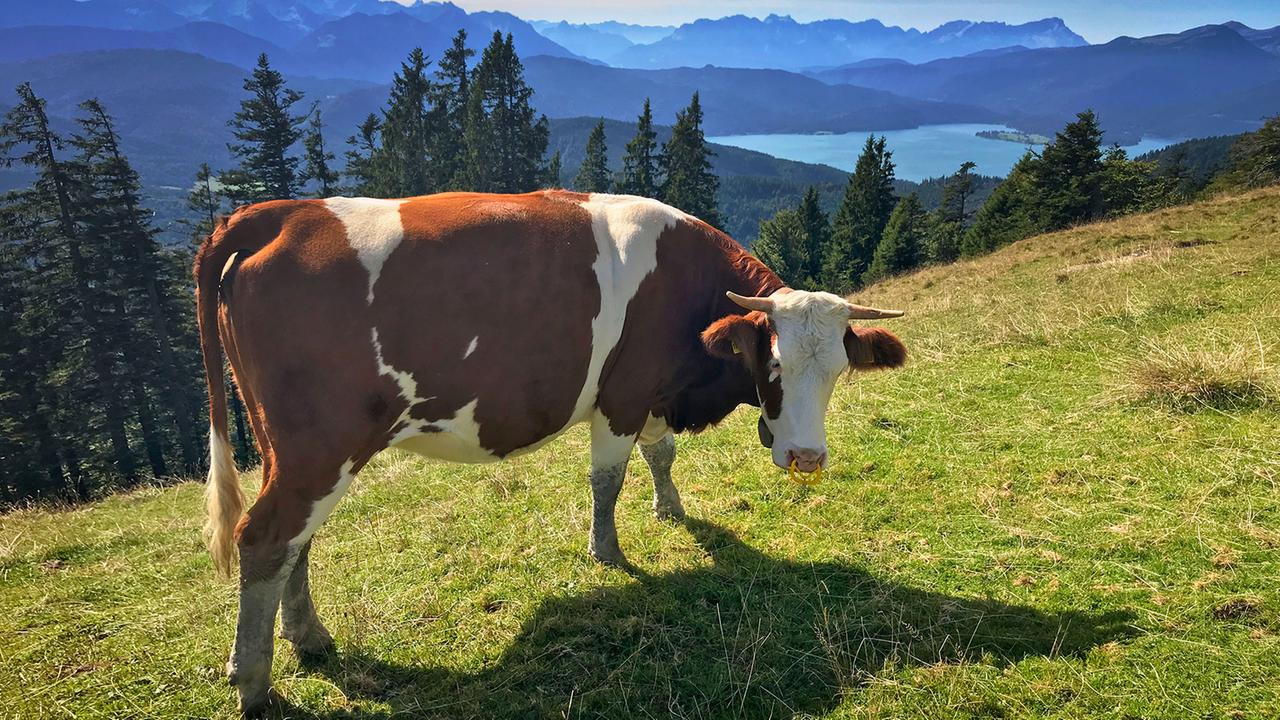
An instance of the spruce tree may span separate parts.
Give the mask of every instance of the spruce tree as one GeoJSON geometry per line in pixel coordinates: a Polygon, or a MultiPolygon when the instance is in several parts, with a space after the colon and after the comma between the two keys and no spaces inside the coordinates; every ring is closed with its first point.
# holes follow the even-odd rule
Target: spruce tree
{"type": "Polygon", "coordinates": [[[1041,152],[1038,161],[1031,168],[1033,216],[1039,231],[1058,230],[1102,217],[1105,207],[1102,192],[1103,174],[1101,141],[1102,135],[1096,116],[1090,109],[1077,115],[1077,120],[1066,125],[1041,152]]]}
{"type": "Polygon", "coordinates": [[[523,67],[515,51],[512,36],[495,31],[491,41],[484,51],[474,74],[465,119],[466,129],[464,134],[465,164],[463,175],[470,189],[491,192],[525,192],[536,189],[545,175],[544,159],[549,137],[549,127],[545,116],[537,117],[530,101],[534,92],[524,80],[523,67]]]}
{"type": "Polygon", "coordinates": [[[318,103],[313,107],[309,124],[302,137],[304,152],[304,163],[302,171],[299,176],[300,184],[316,182],[315,197],[322,198],[330,197],[338,192],[339,173],[332,166],[336,156],[326,150],[323,134],[323,123],[318,103]]]}
{"type": "Polygon", "coordinates": [[[228,123],[236,140],[227,147],[239,164],[236,168],[223,174],[220,179],[227,195],[236,205],[274,199],[287,199],[297,196],[299,158],[289,153],[302,134],[300,127],[306,119],[304,115],[291,115],[292,106],[303,99],[302,94],[287,87],[282,75],[270,66],[266,53],[260,55],[256,67],[244,83],[244,89],[250,95],[240,103],[240,109],[228,123]]]}
{"type": "Polygon", "coordinates": [[[374,179],[372,185],[377,195],[385,197],[411,197],[430,193],[433,188],[431,152],[434,143],[428,102],[434,91],[426,70],[429,60],[421,48],[414,48],[393,79],[390,94],[381,125],[381,146],[373,155],[374,179]]]}
{"type": "Polygon", "coordinates": [[[626,146],[618,192],[643,197],[657,198],[659,191],[659,158],[657,140],[657,135],[653,128],[650,100],[646,97],[642,112],[638,119],[636,134],[626,146]]]}
{"type": "Polygon", "coordinates": [[[81,176],[78,185],[82,192],[81,212],[86,214],[85,224],[104,272],[104,287],[113,290],[115,312],[124,331],[117,341],[127,361],[121,371],[130,393],[153,475],[167,476],[166,447],[174,443],[180,448],[181,464],[186,471],[194,471],[199,463],[201,434],[197,428],[200,401],[197,386],[191,374],[194,362],[183,362],[174,348],[195,348],[196,337],[175,335],[176,319],[184,310],[170,292],[176,284],[174,263],[168,263],[156,239],[158,230],[151,225],[151,213],[142,206],[140,178],[122,153],[112,119],[96,99],[81,103],[80,131],[72,141],[79,152],[73,166],[81,176]]]}
{"type": "Polygon", "coordinates": [[[803,289],[815,290],[819,287],[822,267],[822,253],[829,243],[831,228],[830,221],[826,213],[821,209],[819,192],[816,187],[809,185],[797,209],[798,217],[805,230],[804,254],[806,259],[801,278],[792,287],[803,289]]]}
{"type": "Polygon", "coordinates": [[[922,261],[941,263],[952,262],[959,256],[961,239],[965,228],[974,213],[969,201],[974,191],[973,170],[977,165],[967,160],[944,184],[941,200],[930,222],[922,261]]]}
{"type": "Polygon", "coordinates": [[[607,193],[610,189],[611,180],[607,162],[607,151],[604,122],[602,118],[594,127],[589,135],[586,145],[584,160],[574,181],[574,189],[581,192],[594,193],[607,193]]]}
{"type": "Polygon", "coordinates": [[[51,410],[40,385],[47,375],[48,359],[42,351],[46,347],[28,322],[31,306],[31,287],[36,281],[33,265],[24,255],[24,242],[21,219],[12,215],[10,206],[0,206],[0,462],[6,470],[0,476],[0,506],[6,506],[25,498],[62,494],[65,488],[63,468],[51,422],[51,410]]]}
{"type": "Polygon", "coordinates": [[[561,151],[557,150],[552,156],[548,162],[544,175],[543,182],[543,187],[557,189],[562,187],[562,160],[561,151]]]}
{"type": "Polygon", "coordinates": [[[467,104],[471,89],[471,78],[467,60],[476,53],[466,46],[467,31],[460,28],[453,39],[451,47],[444,52],[438,64],[431,96],[431,111],[432,143],[430,152],[432,163],[432,179],[437,189],[455,189],[459,187],[464,169],[467,104]]]}
{"type": "Polygon", "coordinates": [[[785,282],[790,287],[803,287],[808,279],[805,275],[808,259],[806,252],[809,235],[800,213],[793,209],[783,209],[761,223],[757,240],[751,246],[751,252],[785,282]]]}
{"type": "Polygon", "coordinates": [[[688,107],[678,113],[671,137],[663,148],[660,165],[664,178],[660,191],[662,201],[717,227],[721,227],[723,222],[718,209],[716,196],[719,188],[719,179],[712,171],[710,158],[714,155],[707,145],[702,127],[703,115],[700,103],[699,93],[695,92],[688,107]]]}
{"type": "Polygon", "coordinates": [[[23,165],[36,175],[32,187],[5,195],[6,216],[18,222],[15,233],[22,238],[18,253],[31,268],[28,297],[31,309],[25,318],[29,337],[38,339],[41,370],[49,377],[75,377],[76,383],[42,381],[52,432],[58,436],[59,451],[70,493],[79,500],[89,500],[94,489],[94,475],[109,472],[128,486],[139,476],[128,436],[116,334],[119,330],[110,285],[85,242],[83,225],[74,201],[82,192],[68,166],[57,156],[64,143],[51,129],[44,103],[26,82],[17,88],[19,103],[9,111],[0,127],[0,155],[5,166],[23,165]]]}
{"type": "Polygon", "coordinates": [[[865,284],[913,269],[919,264],[928,219],[916,193],[912,193],[897,203],[891,215],[869,266],[862,279],[865,284]]]}
{"type": "Polygon", "coordinates": [[[972,257],[998,248],[1034,234],[1036,230],[1036,224],[1033,218],[1033,198],[1034,188],[1032,173],[1038,160],[1033,153],[1027,152],[1014,166],[1005,180],[1000,183],[975,215],[973,223],[965,232],[961,241],[960,251],[962,255],[972,257]]]}
{"type": "Polygon", "coordinates": [[[344,154],[345,165],[343,173],[348,180],[353,194],[364,196],[378,196],[377,187],[378,178],[374,163],[380,147],[379,138],[381,123],[377,116],[371,112],[358,127],[356,134],[348,137],[347,142],[348,148],[344,154]]]}
{"type": "Polygon", "coordinates": [[[823,254],[822,285],[833,292],[845,294],[860,286],[862,276],[870,264],[897,199],[893,190],[894,166],[891,152],[887,149],[885,137],[868,136],[846,188],[842,201],[833,220],[831,237],[823,254]]]}

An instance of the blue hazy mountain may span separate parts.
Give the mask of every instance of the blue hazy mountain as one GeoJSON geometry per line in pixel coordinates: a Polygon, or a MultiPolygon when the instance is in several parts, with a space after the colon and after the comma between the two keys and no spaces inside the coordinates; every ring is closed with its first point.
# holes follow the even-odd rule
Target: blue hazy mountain
{"type": "Polygon", "coordinates": [[[660,122],[673,122],[676,111],[686,106],[694,90],[700,92],[707,134],[736,134],[790,132],[847,132],[856,130],[909,128],[930,123],[999,121],[999,114],[962,102],[943,103],[899,96],[891,92],[843,85],[834,86],[788,71],[713,67],[648,70],[616,68],[563,58],[537,56],[524,59],[526,78],[535,89],[534,105],[550,117],[588,116],[633,121],[644,98],[650,97],[655,118],[660,122]]]}
{"type": "Polygon", "coordinates": [[[636,45],[656,42],[668,36],[676,30],[676,26],[653,26],[629,24],[612,21],[594,23],[574,24],[566,22],[530,21],[531,25],[542,34],[575,53],[582,56],[605,61],[636,45]]]}
{"type": "Polygon", "coordinates": [[[357,13],[323,24],[289,47],[287,55],[279,60],[280,67],[296,73],[327,77],[346,77],[387,82],[413,48],[421,46],[430,58],[438,60],[459,28],[467,30],[471,48],[482,49],[494,31],[511,32],[517,53],[524,57],[542,55],[562,57],[578,57],[571,52],[541,35],[522,20],[506,13],[468,13],[455,9],[423,21],[411,14],[399,13],[370,15],[357,13]]]}
{"type": "Polygon", "coordinates": [[[199,54],[211,59],[244,67],[251,67],[260,53],[267,53],[272,57],[282,57],[286,54],[283,48],[259,37],[247,34],[223,24],[210,22],[194,22],[163,30],[130,30],[75,26],[34,26],[14,28],[0,28],[0,62],[28,60],[48,56],[99,50],[128,49],[170,49],[199,54]]]}
{"type": "Polygon", "coordinates": [[[635,44],[625,36],[617,33],[604,31],[585,24],[571,24],[565,21],[554,23],[534,20],[531,24],[539,33],[577,54],[589,58],[602,59],[614,56],[631,47],[635,44]]]}
{"type": "Polygon", "coordinates": [[[978,51],[1019,45],[1031,48],[1084,46],[1087,42],[1055,17],[1017,25],[994,22],[953,21],[926,32],[887,25],[873,19],[856,22],[834,19],[801,24],[788,16],[771,15],[764,19],[738,15],[713,20],[703,19],[681,26],[669,35],[653,43],[633,46],[604,61],[623,67],[662,68],[711,64],[733,67],[797,69],[825,66],[836,66],[870,58],[896,58],[914,62],[966,55],[978,51]]]}
{"type": "Polygon", "coordinates": [[[822,81],[889,90],[912,97],[977,104],[1008,116],[1024,130],[1051,131],[1085,107],[1095,109],[1110,132],[1131,137],[1133,133],[1172,137],[1239,132],[1256,128],[1263,118],[1280,110],[1280,59],[1226,25],[1209,25],[1178,33],[1139,38],[1122,37],[1102,45],[1035,50],[944,59],[917,65],[850,66],[812,73],[822,81]]]}

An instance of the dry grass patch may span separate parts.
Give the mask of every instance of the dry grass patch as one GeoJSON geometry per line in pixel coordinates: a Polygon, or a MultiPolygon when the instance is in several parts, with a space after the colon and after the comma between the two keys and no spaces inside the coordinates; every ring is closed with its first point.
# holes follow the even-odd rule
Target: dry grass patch
{"type": "Polygon", "coordinates": [[[1122,394],[1132,402],[1157,405],[1188,412],[1206,409],[1225,411],[1244,410],[1275,406],[1277,399],[1277,385],[1275,373],[1255,351],[1240,347],[1228,352],[1163,347],[1147,342],[1144,356],[1131,361],[1125,372],[1122,394]]]}

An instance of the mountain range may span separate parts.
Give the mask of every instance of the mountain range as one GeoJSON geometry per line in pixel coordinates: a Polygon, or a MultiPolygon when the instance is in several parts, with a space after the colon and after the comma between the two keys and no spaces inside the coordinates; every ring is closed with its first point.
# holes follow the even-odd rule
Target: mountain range
{"type": "Polygon", "coordinates": [[[1263,118],[1280,111],[1280,57],[1272,48],[1280,28],[1259,31],[1234,23],[1199,27],[1180,33],[1137,38],[1121,37],[1102,45],[980,54],[919,64],[899,63],[857,64],[809,73],[814,77],[835,85],[848,84],[891,91],[918,99],[971,103],[993,110],[1024,131],[1051,132],[1080,110],[1092,107],[1115,138],[1144,134],[1171,137],[1240,132],[1256,128],[1263,118]]]}
{"type": "Polygon", "coordinates": [[[886,25],[875,19],[856,22],[834,19],[801,24],[788,16],[770,15],[763,19],[740,15],[713,20],[706,19],[683,25],[659,41],[645,45],[633,45],[614,55],[599,58],[613,65],[643,68],[661,68],[710,64],[734,67],[792,69],[832,66],[873,58],[895,58],[913,63],[965,55],[978,51],[1017,46],[1030,48],[1082,46],[1087,42],[1056,17],[1018,25],[990,22],[952,21],[927,32],[886,25]]]}

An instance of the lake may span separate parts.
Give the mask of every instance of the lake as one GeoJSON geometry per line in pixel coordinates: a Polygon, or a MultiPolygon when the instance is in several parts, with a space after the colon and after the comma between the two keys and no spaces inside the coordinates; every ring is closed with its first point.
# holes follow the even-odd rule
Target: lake
{"type": "MultiPolygon", "coordinates": [[[[977,163],[976,173],[1003,177],[1027,149],[1020,143],[977,137],[976,133],[983,130],[1010,131],[1007,126],[986,124],[942,124],[903,130],[865,131],[843,134],[775,134],[708,137],[708,141],[757,151],[781,158],[811,163],[823,163],[851,172],[868,134],[884,135],[896,166],[896,177],[913,181],[953,174],[965,160],[977,163]]],[[[1131,157],[1172,144],[1178,140],[1144,138],[1138,144],[1124,147],[1131,157]]]]}

